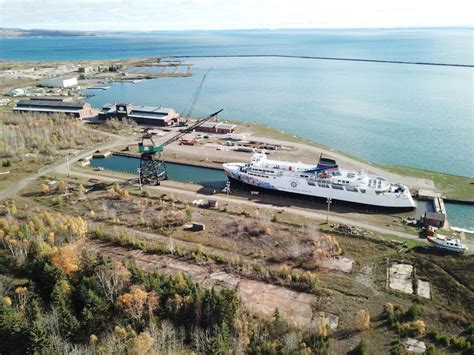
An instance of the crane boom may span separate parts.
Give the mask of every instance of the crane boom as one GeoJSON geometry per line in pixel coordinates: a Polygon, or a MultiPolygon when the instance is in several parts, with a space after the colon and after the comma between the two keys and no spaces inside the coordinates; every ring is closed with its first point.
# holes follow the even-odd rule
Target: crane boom
{"type": "Polygon", "coordinates": [[[186,122],[188,120],[194,110],[194,108],[201,92],[203,85],[206,79],[208,74],[211,72],[212,68],[210,68],[204,75],[195,93],[191,99],[183,113],[186,113],[184,117],[185,117],[186,122]]]}
{"type": "Polygon", "coordinates": [[[176,135],[167,140],[160,145],[162,147],[166,146],[174,142],[182,137],[188,133],[192,132],[196,128],[215,117],[221,112],[224,110],[222,109],[219,110],[206,117],[201,119],[198,119],[198,121],[185,129],[181,131],[176,135]]]}

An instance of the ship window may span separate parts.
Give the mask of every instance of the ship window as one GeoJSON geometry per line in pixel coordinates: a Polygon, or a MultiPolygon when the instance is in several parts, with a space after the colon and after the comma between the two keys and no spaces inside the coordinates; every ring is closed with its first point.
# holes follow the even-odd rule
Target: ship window
{"type": "Polygon", "coordinates": [[[366,193],[366,190],[365,189],[361,189],[360,192],[365,193],[366,193]]]}
{"type": "Polygon", "coordinates": [[[315,183],[310,181],[307,181],[308,185],[313,186],[315,186],[315,183]]]}
{"type": "Polygon", "coordinates": [[[332,184],[331,187],[334,189],[343,190],[345,189],[341,186],[336,185],[332,184]]]}

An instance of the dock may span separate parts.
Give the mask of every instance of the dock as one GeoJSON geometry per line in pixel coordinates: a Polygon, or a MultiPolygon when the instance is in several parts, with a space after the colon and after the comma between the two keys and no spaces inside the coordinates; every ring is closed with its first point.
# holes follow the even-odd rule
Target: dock
{"type": "Polygon", "coordinates": [[[430,190],[427,190],[419,189],[416,196],[418,200],[423,201],[432,201],[437,198],[441,198],[442,197],[441,194],[430,190]]]}
{"type": "Polygon", "coordinates": [[[110,86],[92,86],[94,87],[85,88],[88,90],[108,90],[112,87],[110,86]]]}

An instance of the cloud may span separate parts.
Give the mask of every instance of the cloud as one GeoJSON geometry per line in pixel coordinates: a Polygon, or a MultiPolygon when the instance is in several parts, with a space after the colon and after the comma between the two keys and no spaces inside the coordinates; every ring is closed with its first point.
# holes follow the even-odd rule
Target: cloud
{"type": "Polygon", "coordinates": [[[328,1],[310,0],[163,0],[0,0],[0,26],[9,27],[90,30],[159,30],[204,29],[267,28],[340,28],[373,27],[468,26],[472,25],[471,15],[474,11],[470,0],[451,0],[447,2],[427,0],[332,0],[328,1]]]}

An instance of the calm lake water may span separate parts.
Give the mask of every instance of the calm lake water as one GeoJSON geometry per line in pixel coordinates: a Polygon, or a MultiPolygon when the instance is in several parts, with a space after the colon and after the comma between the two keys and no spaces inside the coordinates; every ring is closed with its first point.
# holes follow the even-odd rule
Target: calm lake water
{"type": "MultiPolygon", "coordinates": [[[[193,115],[206,115],[220,108],[224,109],[222,117],[266,124],[373,162],[408,166],[474,177],[474,101],[474,68],[442,67],[413,65],[274,58],[196,58],[187,60],[193,64],[193,77],[150,80],[135,84],[114,84],[110,90],[98,92],[89,101],[97,108],[108,102],[127,101],[135,104],[171,106],[182,112],[193,95],[204,72],[213,67],[205,83],[193,115]]],[[[146,57],[170,55],[269,54],[304,55],[450,63],[474,65],[473,29],[429,29],[425,30],[318,30],[171,32],[90,37],[23,38],[0,40],[0,58],[14,60],[65,60],[146,57]]],[[[463,216],[463,225],[474,229],[474,208],[470,206],[448,207],[449,217],[453,224],[457,215],[463,216]]]]}

